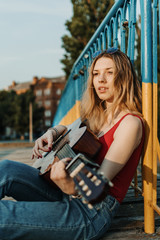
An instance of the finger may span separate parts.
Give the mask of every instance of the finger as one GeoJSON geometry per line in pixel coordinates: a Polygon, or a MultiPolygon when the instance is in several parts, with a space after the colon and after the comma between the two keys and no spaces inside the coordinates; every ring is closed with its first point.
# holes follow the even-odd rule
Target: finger
{"type": "Polygon", "coordinates": [[[48,140],[48,150],[51,151],[53,143],[53,138],[52,131],[49,135],[48,140]]]}
{"type": "Polygon", "coordinates": [[[33,148],[33,152],[36,157],[42,157],[42,155],[39,151],[39,145],[37,141],[35,144],[35,147],[33,148]]]}
{"type": "Polygon", "coordinates": [[[45,152],[48,152],[49,150],[47,146],[45,146],[44,148],[43,143],[44,142],[40,141],[38,146],[38,150],[39,149],[45,152]]]}
{"type": "Polygon", "coordinates": [[[68,163],[73,159],[68,157],[61,160],[61,162],[62,162],[66,165],[64,166],[68,165],[68,163]]]}
{"type": "Polygon", "coordinates": [[[41,156],[37,155],[37,154],[35,150],[34,148],[32,151],[32,159],[36,158],[34,157],[39,158],[41,156]]]}

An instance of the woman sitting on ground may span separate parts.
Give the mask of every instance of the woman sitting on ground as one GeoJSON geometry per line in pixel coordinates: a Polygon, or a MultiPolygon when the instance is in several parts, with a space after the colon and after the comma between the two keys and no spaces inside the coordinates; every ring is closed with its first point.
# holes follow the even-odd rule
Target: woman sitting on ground
{"type": "MultiPolygon", "coordinates": [[[[108,179],[112,181],[114,187],[110,187],[107,195],[103,201],[94,205],[91,210],[78,198],[72,197],[77,194],[74,181],[67,173],[65,169],[66,164],[69,160],[67,157],[54,163],[51,169],[50,179],[59,187],[55,189],[39,176],[39,170],[21,163],[5,160],[0,162],[0,195],[1,199],[6,195],[14,198],[18,201],[0,200],[0,239],[47,240],[85,240],[98,239],[104,235],[108,230],[111,224],[112,220],[125,196],[131,181],[135,173],[140,158],[144,140],[144,126],[141,111],[141,89],[130,61],[126,54],[117,49],[109,49],[98,54],[94,59],[90,69],[88,84],[81,103],[81,121],[85,120],[88,127],[97,135],[102,146],[96,161],[100,165],[99,172],[103,172],[104,176],[108,179]]],[[[67,127],[59,125],[49,130],[36,141],[33,150],[33,157],[42,157],[41,150],[45,151],[50,151],[52,147],[52,142],[65,131],[67,127]]]]}

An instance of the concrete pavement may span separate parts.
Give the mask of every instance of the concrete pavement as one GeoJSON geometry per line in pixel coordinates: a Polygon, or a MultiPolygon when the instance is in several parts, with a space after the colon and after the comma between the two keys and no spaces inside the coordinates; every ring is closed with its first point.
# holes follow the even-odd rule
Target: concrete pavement
{"type": "Polygon", "coordinates": [[[0,147],[0,160],[7,159],[11,160],[18,161],[31,165],[33,165],[34,160],[31,160],[32,151],[32,147],[18,146],[13,147],[7,146],[5,147],[0,147]]]}

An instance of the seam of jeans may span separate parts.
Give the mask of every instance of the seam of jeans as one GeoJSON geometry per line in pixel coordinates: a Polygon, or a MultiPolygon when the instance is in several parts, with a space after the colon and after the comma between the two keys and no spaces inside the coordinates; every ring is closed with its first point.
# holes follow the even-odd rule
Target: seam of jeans
{"type": "Polygon", "coordinates": [[[69,227],[63,226],[55,226],[47,225],[49,226],[43,225],[36,225],[30,224],[16,223],[12,224],[14,223],[9,223],[1,224],[0,222],[0,227],[5,227],[9,228],[9,227],[13,228],[11,227],[16,228],[14,227],[23,228],[37,229],[41,229],[43,231],[47,230],[45,229],[50,230],[59,231],[60,228],[60,230],[65,232],[66,230],[75,229],[86,228],[86,225],[85,224],[74,226],[67,226],[69,227]]]}

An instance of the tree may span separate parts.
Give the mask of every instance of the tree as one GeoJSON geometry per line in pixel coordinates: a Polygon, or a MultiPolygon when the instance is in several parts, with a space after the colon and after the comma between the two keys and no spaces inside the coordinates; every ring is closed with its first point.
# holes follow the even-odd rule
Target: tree
{"type": "Polygon", "coordinates": [[[0,91],[0,135],[4,135],[5,133],[5,129],[6,127],[10,127],[11,129],[16,131],[18,135],[24,136],[24,134],[29,132],[29,103],[32,102],[33,106],[33,120],[34,132],[38,134],[41,129],[41,121],[43,118],[44,113],[44,109],[42,108],[38,108],[37,104],[35,102],[35,98],[33,94],[32,90],[28,90],[28,91],[22,94],[18,95],[13,91],[9,92],[5,91],[0,91]]]}
{"type": "Polygon", "coordinates": [[[16,94],[14,91],[9,92],[5,91],[0,91],[0,135],[3,135],[5,132],[5,126],[12,127],[14,123],[14,118],[15,108],[14,101],[16,94]]]}
{"type": "Polygon", "coordinates": [[[64,58],[60,61],[63,63],[64,67],[63,69],[67,78],[69,75],[72,67],[75,61],[78,57],[100,24],[114,3],[114,0],[98,0],[100,1],[94,0],[71,0],[73,5],[73,15],[71,19],[66,21],[65,25],[70,34],[68,35],[64,35],[62,38],[62,43],[63,41],[62,47],[65,49],[66,53],[64,54],[64,58]]]}
{"type": "Polygon", "coordinates": [[[18,133],[23,136],[24,136],[24,134],[29,132],[29,105],[31,101],[33,105],[33,130],[34,132],[38,132],[40,128],[41,124],[41,119],[43,119],[44,108],[38,108],[38,107],[34,100],[35,100],[35,96],[33,94],[32,90],[28,90],[28,91],[22,94],[18,95],[17,94],[15,99],[16,107],[16,113],[14,116],[14,128],[16,131],[18,133]]]}

